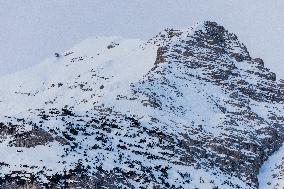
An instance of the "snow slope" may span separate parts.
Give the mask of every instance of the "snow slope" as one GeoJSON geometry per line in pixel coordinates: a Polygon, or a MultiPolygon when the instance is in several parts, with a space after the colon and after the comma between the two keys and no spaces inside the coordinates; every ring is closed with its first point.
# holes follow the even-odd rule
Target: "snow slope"
{"type": "Polygon", "coordinates": [[[62,53],[60,57],[47,60],[33,68],[0,78],[0,167],[1,187],[11,188],[22,185],[38,188],[50,187],[54,188],[91,187],[165,188],[257,188],[261,177],[258,173],[263,162],[283,144],[283,94],[276,82],[276,75],[263,66],[262,59],[252,59],[246,48],[236,36],[214,22],[205,22],[188,29],[180,30],[167,29],[147,41],[114,37],[91,38],[62,53]]]}
{"type": "Polygon", "coordinates": [[[279,150],[272,155],[262,166],[260,170],[260,172],[258,176],[260,188],[262,189],[275,188],[283,188],[284,186],[284,179],[283,174],[284,168],[283,163],[284,165],[284,155],[283,157],[284,151],[284,146],[282,146],[279,150]]]}

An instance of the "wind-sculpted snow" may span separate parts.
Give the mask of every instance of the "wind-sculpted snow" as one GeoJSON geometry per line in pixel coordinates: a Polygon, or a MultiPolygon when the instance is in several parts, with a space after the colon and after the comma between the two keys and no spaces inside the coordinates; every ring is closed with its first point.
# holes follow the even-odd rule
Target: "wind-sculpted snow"
{"type": "Polygon", "coordinates": [[[117,37],[109,38],[90,38],[55,58],[23,72],[1,78],[0,89],[0,165],[1,188],[33,187],[38,188],[174,188],[259,188],[259,183],[257,179],[261,165],[276,151],[281,147],[283,140],[283,92],[275,81],[277,77],[265,67],[261,59],[253,59],[246,48],[235,36],[214,22],[205,22],[189,29],[181,30],[168,29],[147,41],[121,39],[117,37]]]}

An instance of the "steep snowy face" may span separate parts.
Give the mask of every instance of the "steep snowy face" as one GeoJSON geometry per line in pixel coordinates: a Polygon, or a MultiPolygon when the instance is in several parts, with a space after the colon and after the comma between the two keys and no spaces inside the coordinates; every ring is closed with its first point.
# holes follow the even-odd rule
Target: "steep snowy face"
{"type": "MultiPolygon", "coordinates": [[[[203,158],[208,163],[196,163],[202,167],[219,168],[224,172],[240,179],[250,186],[255,187],[257,182],[256,176],[261,163],[282,144],[283,110],[283,94],[275,82],[276,76],[265,68],[261,59],[252,59],[244,45],[240,43],[235,35],[227,32],[223,27],[207,21],[202,27],[198,27],[188,32],[169,30],[158,35],[158,41],[150,40],[158,45],[161,38],[165,38],[158,50],[156,62],[156,67],[151,70],[138,85],[134,85],[137,91],[143,95],[149,97],[151,103],[165,112],[172,113],[186,121],[190,126],[188,130],[184,129],[181,133],[186,133],[186,139],[190,139],[187,154],[190,158],[185,162],[196,162],[203,158]]],[[[171,119],[169,116],[168,120],[174,122],[177,118],[171,119]]],[[[171,124],[177,130],[176,124],[171,124]]]]}
{"type": "Polygon", "coordinates": [[[189,29],[181,30],[168,29],[147,41],[121,39],[117,37],[109,38],[93,38],[85,41],[57,57],[29,70],[2,78],[0,84],[0,167],[1,187],[17,187],[23,184],[31,187],[42,188],[48,186],[54,188],[65,187],[69,188],[80,187],[84,188],[88,186],[114,188],[118,187],[135,188],[258,188],[257,176],[262,163],[282,145],[284,117],[283,92],[275,81],[277,76],[264,67],[263,60],[251,58],[246,48],[235,36],[214,22],[205,22],[189,29]]]}

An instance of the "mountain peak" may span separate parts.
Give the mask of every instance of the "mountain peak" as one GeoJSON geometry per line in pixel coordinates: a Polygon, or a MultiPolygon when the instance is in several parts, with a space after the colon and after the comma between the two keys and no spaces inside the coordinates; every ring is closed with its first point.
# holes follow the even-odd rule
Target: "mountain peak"
{"type": "Polygon", "coordinates": [[[178,29],[167,29],[161,32],[156,36],[149,41],[157,45],[166,47],[168,43],[185,43],[189,46],[195,46],[195,48],[209,49],[213,54],[217,54],[224,53],[232,57],[239,62],[245,60],[250,61],[251,58],[247,49],[244,44],[240,42],[235,34],[228,32],[223,26],[219,25],[215,22],[206,21],[199,23],[192,27],[188,29],[176,30],[178,29]]]}
{"type": "Polygon", "coordinates": [[[230,33],[223,27],[214,22],[206,21],[189,29],[179,30],[167,29],[145,42],[133,39],[109,38],[93,38],[85,41],[67,51],[59,58],[49,60],[34,68],[3,79],[0,85],[0,147],[1,151],[0,162],[0,187],[17,188],[23,183],[27,186],[37,188],[73,188],[77,187],[140,188],[257,188],[259,183],[257,177],[261,166],[273,152],[279,149],[283,142],[283,128],[284,122],[283,113],[283,93],[275,81],[276,76],[265,67],[262,60],[251,58],[246,48],[234,34],[230,33]]]}

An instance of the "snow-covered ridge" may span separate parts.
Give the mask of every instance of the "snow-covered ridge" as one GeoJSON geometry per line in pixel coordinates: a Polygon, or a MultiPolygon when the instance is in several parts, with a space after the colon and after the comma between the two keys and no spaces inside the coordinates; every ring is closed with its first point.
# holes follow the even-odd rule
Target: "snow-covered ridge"
{"type": "Polygon", "coordinates": [[[114,37],[92,38],[86,40],[56,57],[30,69],[1,78],[0,87],[0,167],[1,187],[18,187],[22,184],[29,187],[42,188],[46,187],[57,188],[91,187],[161,188],[258,188],[257,176],[262,163],[275,151],[279,149],[283,141],[283,93],[275,81],[277,76],[265,68],[261,59],[253,59],[246,48],[236,36],[214,22],[205,22],[188,29],[180,30],[168,29],[147,41],[114,37]]]}

